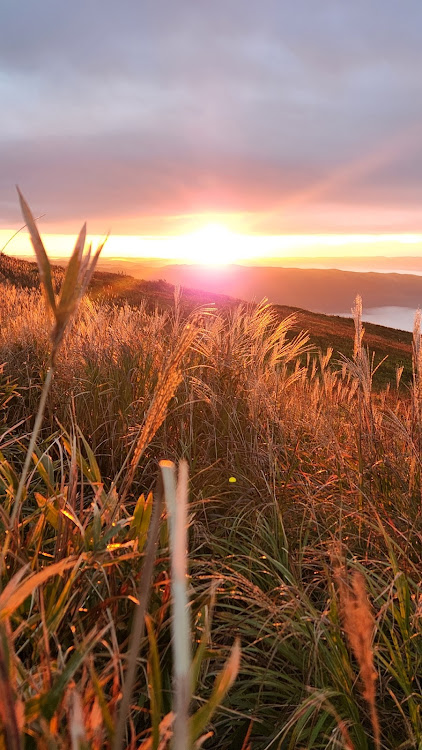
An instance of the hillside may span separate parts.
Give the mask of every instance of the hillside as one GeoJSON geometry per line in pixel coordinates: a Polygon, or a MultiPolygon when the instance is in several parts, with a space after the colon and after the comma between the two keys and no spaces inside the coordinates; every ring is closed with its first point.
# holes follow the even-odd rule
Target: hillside
{"type": "MultiPolygon", "coordinates": [[[[412,333],[369,323],[364,324],[365,335],[364,340],[365,344],[375,356],[375,365],[385,357],[388,357],[375,376],[375,384],[383,385],[390,381],[395,382],[396,368],[404,366],[402,382],[409,383],[411,378],[412,333]]],[[[354,324],[353,319],[316,313],[301,309],[276,305],[275,307],[283,317],[295,311],[297,318],[297,322],[293,327],[293,331],[304,330],[309,331],[311,343],[316,347],[322,350],[332,347],[334,352],[333,356],[336,360],[336,354],[340,353],[348,357],[353,356],[354,324]]]]}
{"type": "MultiPolygon", "coordinates": [[[[418,259],[387,258],[351,259],[342,271],[327,264],[330,259],[316,259],[312,267],[303,259],[287,259],[284,267],[279,260],[272,265],[229,265],[221,267],[196,264],[169,264],[165,260],[155,262],[151,259],[102,258],[99,265],[99,270],[113,274],[132,276],[139,280],[150,281],[164,280],[168,283],[195,289],[200,289],[250,301],[256,301],[266,297],[271,303],[301,308],[327,314],[349,314],[357,293],[362,296],[365,309],[391,306],[417,309],[422,306],[422,275],[418,275],[418,259]],[[395,272],[395,268],[407,269],[406,273],[395,272]],[[380,272],[374,268],[385,270],[380,272]]],[[[346,264],[346,259],[337,258],[341,266],[346,264]]]]}
{"type": "MultiPolygon", "coordinates": [[[[153,263],[148,259],[132,260],[102,259],[101,264],[105,271],[123,271],[139,279],[150,280],[162,279],[169,283],[210,292],[217,290],[223,294],[250,301],[256,301],[266,297],[271,303],[296,307],[328,314],[348,314],[357,294],[362,295],[365,309],[387,306],[396,306],[416,309],[422,306],[422,277],[411,272],[418,269],[415,258],[412,264],[403,260],[403,267],[408,269],[407,273],[394,272],[394,266],[380,259],[379,268],[384,268],[386,272],[376,272],[371,269],[368,258],[368,268],[358,259],[350,262],[348,271],[323,266],[323,258],[320,267],[302,267],[299,258],[295,268],[292,260],[284,267],[279,262],[271,266],[230,265],[222,267],[212,266],[153,263]]],[[[383,259],[393,260],[396,268],[401,266],[397,259],[383,259]]]]}
{"type": "MultiPolygon", "coordinates": [[[[173,305],[174,297],[174,285],[162,280],[142,280],[126,274],[107,271],[96,271],[93,277],[90,291],[91,297],[117,302],[125,301],[132,305],[137,305],[143,299],[150,306],[166,309],[173,305]]],[[[352,319],[310,311],[297,306],[283,305],[273,305],[282,319],[294,313],[297,317],[297,321],[291,330],[295,333],[305,329],[309,334],[311,344],[323,351],[332,346],[334,360],[340,352],[351,358],[353,351],[354,324],[352,319]]],[[[378,325],[365,323],[365,343],[374,354],[376,363],[388,355],[388,359],[384,364],[381,371],[377,373],[376,382],[381,385],[389,381],[395,381],[396,367],[404,366],[403,383],[409,382],[411,374],[412,335],[407,332],[378,325]]],[[[32,288],[39,288],[39,275],[36,263],[22,260],[3,254],[0,258],[0,283],[9,282],[19,287],[32,288]]],[[[220,309],[232,307],[240,302],[239,298],[198,288],[191,288],[183,286],[182,305],[187,313],[198,306],[213,303],[220,309]]],[[[54,266],[54,276],[57,287],[61,283],[63,276],[63,269],[59,266],[54,266]]],[[[182,282],[184,278],[181,274],[178,281],[182,282]]],[[[381,274],[366,274],[370,276],[378,276],[381,274]]],[[[190,278],[184,266],[186,276],[190,278]]]]}
{"type": "Polygon", "coordinates": [[[272,303],[299,307],[329,314],[349,312],[357,293],[362,296],[366,308],[370,308],[390,305],[417,308],[422,305],[422,277],[408,274],[343,271],[332,269],[316,269],[265,267],[228,266],[223,269],[194,266],[172,266],[162,267],[159,271],[161,277],[169,282],[212,291],[216,288],[226,294],[248,300],[258,300],[266,296],[272,303]]]}

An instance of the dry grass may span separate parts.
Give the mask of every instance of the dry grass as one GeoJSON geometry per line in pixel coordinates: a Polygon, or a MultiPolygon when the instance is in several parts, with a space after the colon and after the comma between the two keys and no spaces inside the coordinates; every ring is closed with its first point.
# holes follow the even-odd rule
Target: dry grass
{"type": "MultiPolygon", "coordinates": [[[[4,283],[0,300],[1,421],[0,490],[2,497],[0,519],[4,561],[0,599],[0,720],[5,748],[165,748],[171,741],[210,748],[358,748],[421,747],[422,733],[420,674],[422,670],[421,582],[420,331],[415,329],[413,385],[409,393],[392,386],[381,392],[373,390],[374,362],[364,346],[357,303],[355,357],[345,361],[335,352],[309,352],[306,336],[290,337],[291,319],[280,323],[269,305],[200,311],[187,319],[177,298],[173,312],[84,300],[77,309],[62,280],[53,289],[55,304],[67,298],[67,333],[52,309],[53,339],[41,294],[4,283]],[[185,511],[186,481],[181,492],[182,527],[162,510],[156,483],[158,460],[186,459],[190,467],[189,504],[185,511]],[[38,437],[30,439],[53,348],[55,372],[38,437]],[[187,662],[171,656],[170,644],[182,637],[185,649],[187,628],[192,649],[191,679],[187,681],[187,662]],[[340,574],[331,552],[339,547],[350,579],[340,574]],[[182,688],[173,702],[174,668],[182,688]],[[178,538],[179,554],[170,540],[178,538]]],[[[84,285],[76,273],[78,300],[84,285]]]]}
{"type": "Polygon", "coordinates": [[[358,571],[354,572],[350,583],[347,581],[344,568],[335,567],[335,574],[339,591],[341,616],[345,633],[350,646],[359,666],[363,696],[369,705],[375,747],[379,750],[381,746],[379,721],[376,704],[376,683],[378,675],[374,667],[373,639],[375,630],[375,622],[367,596],[365,580],[363,574],[358,571]]]}

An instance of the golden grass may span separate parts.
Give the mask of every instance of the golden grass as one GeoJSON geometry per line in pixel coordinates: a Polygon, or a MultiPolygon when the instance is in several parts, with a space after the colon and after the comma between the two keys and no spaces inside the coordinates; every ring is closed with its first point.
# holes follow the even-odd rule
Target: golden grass
{"type": "Polygon", "coordinates": [[[359,666],[363,696],[369,705],[374,738],[374,743],[377,750],[381,748],[380,728],[376,704],[376,682],[378,676],[374,666],[373,640],[375,629],[375,623],[367,595],[364,575],[358,571],[354,571],[350,584],[346,579],[344,569],[338,568],[335,571],[339,592],[341,613],[345,634],[359,666]]]}
{"type": "Polygon", "coordinates": [[[83,231],[68,272],[49,284],[47,262],[35,238],[46,295],[4,284],[0,300],[1,422],[0,449],[0,533],[4,560],[0,601],[0,747],[27,748],[166,748],[173,740],[176,745],[252,749],[420,747],[422,740],[421,651],[421,481],[420,332],[417,319],[414,337],[414,382],[409,394],[393,387],[377,393],[373,387],[374,361],[364,345],[359,299],[356,304],[355,355],[349,361],[334,351],[310,352],[306,335],[292,336],[289,320],[280,322],[268,304],[185,314],[179,294],[171,312],[81,299],[88,267],[82,256],[83,231]],[[164,510],[157,478],[159,459],[171,473],[176,459],[190,464],[189,506],[186,469],[175,501],[168,487],[170,513],[164,510]],[[340,548],[348,578],[333,558],[332,549],[340,548]],[[51,326],[45,315],[45,297],[51,310],[51,326]],[[41,396],[46,401],[37,422],[36,415],[41,396]],[[55,366],[50,391],[44,384],[55,366]],[[178,655],[170,652],[181,638],[178,655]]]}

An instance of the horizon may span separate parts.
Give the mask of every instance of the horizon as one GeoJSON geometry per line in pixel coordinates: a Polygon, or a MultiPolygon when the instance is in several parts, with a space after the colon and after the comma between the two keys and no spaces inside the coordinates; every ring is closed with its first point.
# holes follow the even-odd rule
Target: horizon
{"type": "MultiPolygon", "coordinates": [[[[339,234],[259,236],[241,234],[230,231],[225,225],[206,225],[196,232],[178,236],[148,236],[110,235],[102,252],[102,258],[108,260],[124,260],[138,262],[165,262],[221,266],[237,264],[262,265],[302,262],[339,260],[358,261],[380,258],[403,260],[421,258],[422,234],[411,233],[403,234],[339,234]]],[[[15,230],[0,230],[0,247],[9,254],[27,258],[34,256],[28,234],[22,229],[15,230]]],[[[70,256],[77,234],[43,234],[43,240],[50,257],[60,260],[70,256]]],[[[104,239],[104,235],[88,235],[87,242],[92,242],[94,247],[104,239]]]]}

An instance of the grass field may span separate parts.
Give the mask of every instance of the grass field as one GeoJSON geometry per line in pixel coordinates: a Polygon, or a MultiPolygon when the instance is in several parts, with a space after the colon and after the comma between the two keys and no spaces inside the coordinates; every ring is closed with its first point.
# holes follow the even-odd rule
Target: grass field
{"type": "Polygon", "coordinates": [[[39,277],[29,264],[2,257],[0,354],[1,454],[0,716],[3,748],[141,748],[190,747],[247,749],[336,748],[422,748],[421,525],[422,351],[418,324],[412,346],[408,337],[367,325],[376,363],[366,349],[357,305],[353,340],[348,322],[321,317],[310,338],[300,332],[303,320],[319,318],[300,311],[296,319],[266,305],[244,305],[222,300],[175,295],[171,302],[168,287],[147,288],[143,299],[129,297],[108,278],[108,293],[95,275],[92,297],[80,300],[90,266],[84,262],[82,237],[68,271],[53,270],[38,249],[45,292],[38,291],[39,277]],[[393,362],[374,370],[388,344],[393,362]]]}

